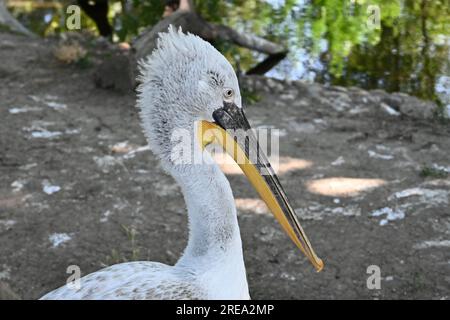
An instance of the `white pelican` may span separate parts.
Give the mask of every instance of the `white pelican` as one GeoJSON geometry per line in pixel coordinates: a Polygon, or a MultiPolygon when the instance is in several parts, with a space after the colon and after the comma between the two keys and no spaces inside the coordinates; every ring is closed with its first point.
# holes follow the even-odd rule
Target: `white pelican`
{"type": "Polygon", "coordinates": [[[153,153],[158,156],[165,170],[172,175],[180,186],[187,205],[189,224],[189,240],[182,256],[174,266],[153,262],[132,262],[116,264],[81,278],[79,290],[66,285],[45,295],[41,299],[250,299],[235,204],[228,180],[205,148],[207,144],[218,143],[231,154],[289,236],[310,260],[317,270],[321,270],[324,264],[315,254],[299,223],[277,178],[263,154],[259,153],[256,161],[237,162],[239,156],[249,160],[252,148],[256,148],[253,135],[245,147],[240,139],[231,139],[229,144],[225,144],[229,129],[240,129],[245,133],[249,133],[250,126],[243,112],[237,78],[230,64],[213,46],[196,36],[169,28],[169,32],[160,34],[157,48],[141,66],[141,77],[137,105],[140,110],[142,125],[153,153]],[[185,162],[179,162],[174,148],[179,147],[180,139],[172,139],[176,130],[186,133],[187,146],[199,151],[208,161],[202,164],[185,162]]]}

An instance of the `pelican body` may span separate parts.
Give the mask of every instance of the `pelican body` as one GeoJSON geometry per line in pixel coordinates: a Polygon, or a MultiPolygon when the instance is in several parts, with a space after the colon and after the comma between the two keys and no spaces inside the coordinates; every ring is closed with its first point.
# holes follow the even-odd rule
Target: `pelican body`
{"type": "Polygon", "coordinates": [[[79,288],[74,288],[66,285],[45,295],[41,299],[250,299],[234,198],[228,181],[218,165],[213,161],[207,147],[213,144],[218,145],[233,157],[293,242],[298,246],[318,270],[322,269],[323,263],[315,254],[294,213],[283,189],[264,154],[260,152],[255,160],[250,158],[250,151],[258,145],[243,111],[237,77],[228,61],[211,45],[198,37],[170,27],[167,33],[160,34],[157,49],[142,63],[137,103],[143,129],[153,153],[158,156],[164,169],[174,178],[181,188],[187,207],[189,226],[189,241],[181,257],[174,266],[153,262],[129,262],[111,266],[81,278],[79,288]],[[189,153],[202,155],[202,163],[185,161],[189,153]],[[229,130],[240,130],[243,136],[230,137],[229,130]],[[173,152],[181,148],[184,152],[173,152]]]}

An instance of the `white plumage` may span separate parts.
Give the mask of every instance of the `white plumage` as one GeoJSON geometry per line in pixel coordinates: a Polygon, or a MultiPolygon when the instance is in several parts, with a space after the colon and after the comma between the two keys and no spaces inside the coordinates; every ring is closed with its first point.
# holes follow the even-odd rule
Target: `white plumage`
{"type": "MultiPolygon", "coordinates": [[[[230,87],[234,93],[232,101],[241,108],[241,99],[236,75],[227,60],[212,46],[198,37],[168,28],[168,33],[161,34],[157,48],[141,66],[140,84],[137,104],[141,112],[142,125],[152,150],[161,160],[162,165],[175,179],[181,187],[187,205],[189,220],[189,241],[184,253],[174,267],[154,262],[131,262],[114,265],[81,278],[81,286],[78,290],[64,286],[45,295],[41,299],[249,299],[245,268],[243,258],[241,241],[233,195],[227,179],[216,164],[210,159],[209,164],[198,165],[185,163],[179,164],[172,151],[174,146],[181,143],[171,139],[175,130],[183,130],[191,135],[191,139],[186,139],[192,148],[200,148],[194,134],[194,123],[198,120],[213,121],[212,112],[223,105],[223,91],[230,87]]],[[[164,211],[152,214],[165,215],[164,211]]],[[[206,151],[204,156],[209,157],[206,151]]]]}

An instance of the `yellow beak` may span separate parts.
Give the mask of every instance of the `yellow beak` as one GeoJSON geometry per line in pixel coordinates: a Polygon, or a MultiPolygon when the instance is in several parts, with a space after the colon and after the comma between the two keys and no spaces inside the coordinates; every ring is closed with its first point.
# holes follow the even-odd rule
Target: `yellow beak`
{"type": "MultiPolygon", "coordinates": [[[[224,129],[227,123],[224,119],[222,124],[212,123],[204,120],[199,123],[198,130],[200,146],[204,149],[208,144],[215,143],[219,144],[234,160],[239,166],[265,203],[291,239],[307,257],[316,269],[317,271],[321,271],[324,266],[323,262],[315,253],[292,208],[289,203],[285,193],[276,175],[273,171],[264,154],[259,150],[258,158],[265,160],[264,163],[252,163],[249,159],[249,150],[241,144],[224,129]],[[265,174],[260,173],[262,169],[266,170],[265,174]]],[[[242,125],[247,132],[250,127],[241,109],[233,111],[240,114],[236,117],[241,117],[246,124],[242,125]]],[[[233,112],[229,111],[226,115],[231,115],[227,121],[234,117],[233,112]]],[[[237,108],[235,105],[230,108],[237,108]]],[[[216,116],[218,120],[221,116],[216,116]]],[[[249,147],[252,148],[251,142],[249,147]]]]}

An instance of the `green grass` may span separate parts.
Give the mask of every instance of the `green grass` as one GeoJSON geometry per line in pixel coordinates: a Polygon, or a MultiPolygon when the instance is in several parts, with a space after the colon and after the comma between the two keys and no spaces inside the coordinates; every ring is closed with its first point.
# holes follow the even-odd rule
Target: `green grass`
{"type": "Polygon", "coordinates": [[[129,242],[130,248],[129,253],[122,253],[118,251],[120,250],[114,249],[111,250],[111,254],[106,257],[106,263],[101,263],[106,266],[125,262],[142,260],[141,257],[140,250],[137,244],[136,240],[137,230],[130,226],[121,225],[122,230],[127,238],[129,242]]]}
{"type": "Polygon", "coordinates": [[[11,28],[10,27],[6,25],[0,24],[0,32],[11,32],[11,28]]]}
{"type": "Polygon", "coordinates": [[[447,171],[432,167],[426,166],[422,168],[422,169],[420,172],[420,176],[424,178],[446,178],[449,174],[447,171]]]}
{"type": "Polygon", "coordinates": [[[77,60],[75,64],[78,68],[82,69],[82,70],[90,68],[93,65],[90,59],[88,54],[85,55],[85,56],[77,60]]]}

